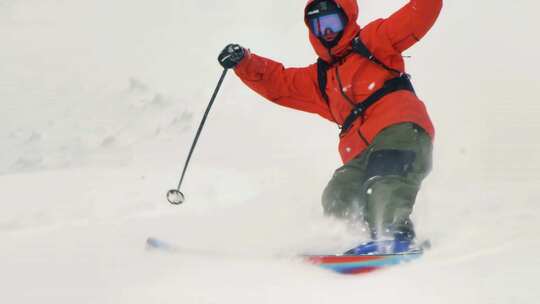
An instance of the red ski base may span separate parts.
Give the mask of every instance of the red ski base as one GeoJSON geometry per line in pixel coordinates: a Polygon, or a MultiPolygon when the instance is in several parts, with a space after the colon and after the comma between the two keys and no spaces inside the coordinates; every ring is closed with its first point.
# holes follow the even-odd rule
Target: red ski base
{"type": "Polygon", "coordinates": [[[370,255],[307,255],[303,257],[306,262],[343,274],[363,274],[368,273],[391,266],[397,265],[403,263],[409,262],[420,257],[422,255],[422,251],[417,251],[408,253],[396,254],[370,255]]]}

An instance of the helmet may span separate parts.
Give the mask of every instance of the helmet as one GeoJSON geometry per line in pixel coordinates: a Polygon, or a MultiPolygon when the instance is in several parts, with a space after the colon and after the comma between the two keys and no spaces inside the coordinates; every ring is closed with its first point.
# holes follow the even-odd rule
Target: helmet
{"type": "Polygon", "coordinates": [[[345,13],[341,7],[333,1],[329,0],[323,0],[319,1],[315,1],[307,7],[305,16],[311,32],[328,48],[335,46],[341,38],[346,25],[348,21],[345,13]]]}

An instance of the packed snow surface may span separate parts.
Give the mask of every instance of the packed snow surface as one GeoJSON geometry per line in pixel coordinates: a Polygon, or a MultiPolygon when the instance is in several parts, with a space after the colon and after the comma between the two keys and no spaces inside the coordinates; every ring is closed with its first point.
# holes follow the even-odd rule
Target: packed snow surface
{"type": "MultiPolygon", "coordinates": [[[[0,0],[0,98],[2,102],[0,125],[0,298],[2,303],[417,303],[536,303],[540,297],[537,281],[540,270],[540,195],[537,188],[540,181],[540,123],[538,41],[530,32],[540,27],[537,15],[540,6],[534,1],[446,1],[441,18],[425,39],[407,52],[407,64],[421,98],[426,102],[437,128],[434,171],[424,184],[414,215],[420,237],[432,239],[433,247],[420,261],[364,276],[340,276],[300,262],[294,256],[306,252],[339,252],[361,241],[366,235],[321,215],[320,194],[338,162],[336,127],[318,117],[288,110],[265,101],[249,90],[229,72],[204,130],[183,187],[187,202],[177,208],[168,204],[164,194],[176,185],[193,136],[221,72],[215,58],[224,45],[234,41],[290,66],[303,66],[316,61],[302,19],[304,1],[50,0],[0,0]],[[181,249],[174,253],[147,251],[144,240],[151,236],[167,240],[181,249]]],[[[406,1],[360,1],[360,24],[389,15],[406,1]]]]}

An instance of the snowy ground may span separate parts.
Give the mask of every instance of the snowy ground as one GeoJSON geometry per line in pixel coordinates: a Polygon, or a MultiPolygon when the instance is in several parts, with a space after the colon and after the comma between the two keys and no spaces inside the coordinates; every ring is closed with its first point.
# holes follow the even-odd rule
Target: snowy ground
{"type": "MultiPolygon", "coordinates": [[[[214,58],[227,42],[238,42],[259,53],[298,67],[315,61],[302,20],[304,1],[266,1],[0,0],[0,99],[3,105],[0,123],[0,289],[1,303],[320,303],[535,303],[540,296],[535,279],[540,273],[540,214],[538,185],[540,181],[539,105],[537,96],[540,43],[530,33],[540,26],[536,15],[539,7],[534,1],[447,1],[439,23],[421,44],[407,52],[409,71],[437,126],[436,165],[419,198],[415,214],[419,234],[432,240],[434,248],[416,263],[361,277],[340,276],[297,262],[287,256],[315,250],[341,250],[356,243],[358,236],[339,223],[321,217],[319,194],[338,163],[336,127],[313,116],[285,110],[266,102],[245,88],[232,74],[227,78],[210,117],[183,188],[189,201],[181,207],[171,207],[163,194],[175,186],[193,135],[221,71],[214,58]],[[185,249],[185,254],[164,254],[145,250],[144,242],[149,235],[166,239],[185,249]]],[[[361,23],[389,14],[405,1],[361,1],[361,23]]]]}

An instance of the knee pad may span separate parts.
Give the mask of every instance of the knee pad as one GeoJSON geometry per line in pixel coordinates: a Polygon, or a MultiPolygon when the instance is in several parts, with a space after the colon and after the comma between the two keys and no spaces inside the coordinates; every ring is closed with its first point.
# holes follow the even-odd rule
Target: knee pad
{"type": "Polygon", "coordinates": [[[383,176],[406,176],[412,169],[412,167],[416,159],[416,153],[413,151],[389,149],[373,151],[368,159],[367,169],[366,176],[367,174],[366,181],[374,177],[383,176]]]}

